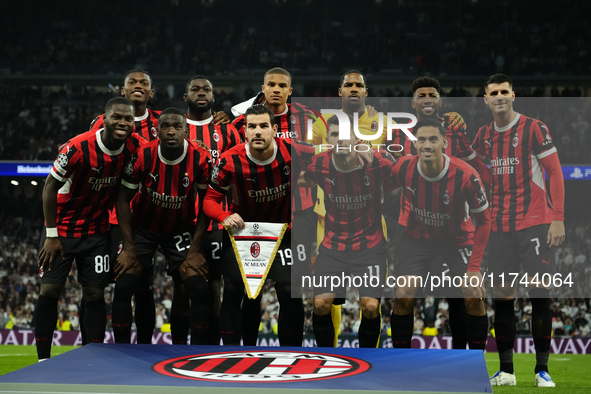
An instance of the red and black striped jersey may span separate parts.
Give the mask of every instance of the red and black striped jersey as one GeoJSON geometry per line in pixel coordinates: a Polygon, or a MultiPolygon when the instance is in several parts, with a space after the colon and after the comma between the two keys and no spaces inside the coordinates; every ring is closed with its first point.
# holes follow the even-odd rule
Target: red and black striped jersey
{"type": "MultiPolygon", "coordinates": [[[[472,148],[466,135],[467,127],[465,122],[461,115],[456,112],[449,112],[438,118],[446,131],[446,138],[449,146],[443,151],[452,156],[468,161],[477,156],[472,148]]],[[[417,152],[413,142],[401,130],[397,129],[397,133],[393,134],[393,140],[388,143],[402,146],[404,150],[396,155],[407,156],[416,155],[417,152]]],[[[400,150],[400,147],[391,147],[390,151],[400,150]]],[[[413,133],[413,129],[409,128],[409,132],[413,133]]]]}
{"type": "Polygon", "coordinates": [[[326,209],[325,233],[322,245],[329,249],[343,251],[366,250],[374,247],[384,240],[384,235],[382,225],[383,203],[383,193],[393,190],[394,186],[390,181],[390,174],[395,161],[390,154],[382,150],[375,154],[371,167],[366,169],[361,165],[353,170],[343,170],[335,163],[332,151],[328,151],[314,156],[306,168],[305,177],[310,181],[316,184],[324,190],[324,202],[326,209]]]}
{"type": "MultiPolygon", "coordinates": [[[[134,118],[135,123],[135,127],[134,132],[140,135],[148,141],[154,140],[158,138],[157,131],[158,121],[161,111],[155,111],[148,108],[146,112],[143,116],[134,118]]],[[[90,129],[91,131],[101,129],[104,127],[104,115],[99,115],[91,122],[90,129]]]]}
{"type": "MultiPolygon", "coordinates": [[[[208,119],[203,121],[194,121],[187,118],[187,123],[189,128],[188,139],[193,141],[197,140],[201,141],[210,148],[212,159],[212,165],[218,165],[222,153],[237,145],[241,142],[241,138],[238,132],[232,124],[213,125],[213,116],[208,119]]],[[[211,221],[208,231],[223,229],[223,225],[215,221],[211,221]]],[[[223,200],[223,209],[226,210],[230,203],[231,194],[228,194],[228,198],[223,200]]]]}
{"type": "Polygon", "coordinates": [[[212,170],[210,187],[219,192],[225,194],[228,187],[232,192],[232,204],[229,212],[237,213],[246,221],[256,221],[276,223],[291,223],[291,186],[297,179],[305,162],[314,155],[314,146],[308,143],[279,138],[274,138],[273,142],[275,149],[272,157],[265,161],[259,161],[250,155],[247,143],[238,145],[222,154],[219,164],[212,170]]]}
{"type": "MultiPolygon", "coordinates": [[[[301,141],[306,141],[307,122],[309,118],[314,122],[321,117],[319,113],[299,103],[288,103],[285,112],[275,115],[275,122],[278,126],[276,137],[301,141]]],[[[293,207],[295,211],[301,211],[313,207],[315,202],[316,197],[315,188],[310,189],[300,188],[294,195],[293,207]]],[[[245,133],[245,117],[242,115],[234,119],[233,124],[243,139],[246,140],[245,133]]]]}
{"type": "Polygon", "coordinates": [[[163,157],[159,141],[153,141],[140,148],[134,157],[126,167],[122,182],[123,186],[140,191],[135,196],[131,203],[132,213],[132,226],[161,234],[165,234],[182,229],[189,228],[194,225],[195,213],[195,205],[197,200],[196,187],[205,189],[209,182],[209,167],[211,159],[208,152],[193,142],[185,140],[184,152],[178,159],[171,161],[163,157]]]}
{"type": "Polygon", "coordinates": [[[517,113],[516,117],[507,127],[499,128],[493,122],[480,128],[472,145],[477,153],[486,156],[490,162],[492,172],[491,195],[492,217],[492,231],[517,231],[537,225],[552,223],[552,204],[545,188],[544,170],[539,160],[557,152],[546,125],[538,120],[517,113]]]}
{"type": "Polygon", "coordinates": [[[89,131],[78,135],[68,141],[59,148],[58,156],[51,170],[51,175],[58,180],[66,183],[58,192],[57,226],[59,235],[67,237],[85,237],[101,234],[109,229],[109,209],[113,207],[116,199],[120,178],[126,164],[143,142],[133,137],[129,138],[120,148],[114,151],[108,149],[102,142],[101,129],[96,131],[89,131]]]}
{"type": "Polygon", "coordinates": [[[421,170],[418,156],[402,157],[392,169],[391,180],[395,186],[402,186],[405,199],[410,203],[410,212],[405,232],[410,236],[418,239],[422,239],[429,243],[445,246],[457,245],[462,246],[473,244],[474,228],[468,209],[474,213],[481,212],[488,208],[488,202],[481,182],[475,169],[464,161],[444,154],[445,164],[443,170],[437,177],[431,178],[426,176],[421,170]]]}

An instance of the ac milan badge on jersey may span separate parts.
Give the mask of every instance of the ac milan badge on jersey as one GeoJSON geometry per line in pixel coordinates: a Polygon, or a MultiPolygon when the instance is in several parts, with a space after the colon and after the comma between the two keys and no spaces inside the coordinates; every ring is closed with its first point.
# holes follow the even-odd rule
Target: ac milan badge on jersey
{"type": "Polygon", "coordinates": [[[451,200],[449,194],[447,194],[447,191],[445,195],[444,193],[443,200],[444,204],[449,204],[451,200]]]}
{"type": "Polygon", "coordinates": [[[371,130],[374,132],[376,132],[378,128],[378,124],[376,120],[372,121],[371,126],[371,130]]]}
{"type": "Polygon", "coordinates": [[[364,184],[367,186],[369,186],[371,182],[371,178],[367,175],[365,175],[364,178],[364,184]]]}
{"type": "Polygon", "coordinates": [[[354,357],[303,351],[234,351],[226,352],[192,355],[165,360],[153,365],[151,370],[167,376],[185,379],[206,381],[243,383],[274,383],[300,381],[311,381],[333,379],[347,377],[364,373],[372,369],[372,365],[366,361],[354,357]]]}
{"type": "Polygon", "coordinates": [[[290,117],[290,121],[292,124],[296,124],[297,120],[296,116],[292,114],[290,117]]]}
{"type": "Polygon", "coordinates": [[[68,162],[68,157],[65,153],[61,153],[58,157],[58,164],[63,168],[67,166],[68,162]]]}
{"type": "Polygon", "coordinates": [[[260,254],[260,247],[259,243],[255,242],[254,241],[251,245],[250,250],[251,255],[253,258],[257,258],[260,254]]]}
{"type": "Polygon", "coordinates": [[[512,144],[514,147],[518,147],[517,146],[519,143],[519,138],[516,136],[515,136],[512,142],[512,144]]]}
{"type": "Polygon", "coordinates": [[[39,269],[39,277],[42,278],[44,274],[43,266],[40,266],[39,269]]]}
{"type": "Polygon", "coordinates": [[[130,175],[134,174],[133,173],[133,162],[130,161],[126,166],[125,171],[124,169],[125,174],[130,175]]]}
{"type": "Polygon", "coordinates": [[[154,127],[151,128],[151,134],[154,136],[152,137],[157,137],[157,129],[154,127]]]}
{"type": "Polygon", "coordinates": [[[220,137],[218,133],[216,131],[213,135],[213,139],[215,142],[219,142],[220,141],[220,137]]]}
{"type": "Polygon", "coordinates": [[[183,185],[185,188],[189,186],[190,180],[186,175],[183,179],[183,185]]]}
{"type": "Polygon", "coordinates": [[[284,170],[285,175],[289,175],[290,173],[290,167],[287,165],[285,165],[283,170],[284,170]]]}
{"type": "Polygon", "coordinates": [[[219,173],[219,168],[218,166],[214,166],[211,173],[211,178],[212,180],[216,180],[219,173]]]}

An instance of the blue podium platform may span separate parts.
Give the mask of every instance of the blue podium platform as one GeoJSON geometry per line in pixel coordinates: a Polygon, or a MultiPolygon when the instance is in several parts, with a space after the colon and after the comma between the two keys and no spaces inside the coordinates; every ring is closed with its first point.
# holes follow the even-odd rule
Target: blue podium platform
{"type": "Polygon", "coordinates": [[[479,351],[457,350],[324,348],[292,348],[147,345],[91,344],[16,371],[0,376],[0,393],[178,393],[192,392],[221,394],[243,392],[257,394],[304,394],[330,391],[342,393],[371,392],[375,394],[388,392],[407,393],[439,393],[460,392],[475,393],[492,392],[483,353],[479,351]]]}

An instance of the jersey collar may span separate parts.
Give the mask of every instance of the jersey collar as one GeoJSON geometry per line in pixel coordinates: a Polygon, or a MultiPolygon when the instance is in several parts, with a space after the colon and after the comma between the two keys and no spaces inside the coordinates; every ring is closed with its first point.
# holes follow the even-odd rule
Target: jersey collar
{"type": "Polygon", "coordinates": [[[134,121],[136,121],[136,122],[144,120],[148,118],[149,114],[149,110],[147,109],[146,108],[145,114],[139,117],[134,117],[134,121]]]}
{"type": "Polygon", "coordinates": [[[282,116],[288,113],[289,109],[290,111],[289,104],[286,104],[286,108],[283,112],[278,114],[274,114],[274,117],[277,117],[282,116]]]}
{"type": "Polygon", "coordinates": [[[198,121],[191,120],[187,118],[187,123],[197,126],[203,126],[208,124],[212,122],[213,118],[213,115],[208,118],[204,120],[198,121]]]}
{"type": "Polygon", "coordinates": [[[106,154],[111,156],[115,156],[121,154],[126,145],[127,141],[127,140],[122,144],[120,148],[114,151],[109,149],[103,144],[101,136],[101,133],[103,129],[99,129],[96,133],[96,139],[99,146],[101,150],[102,151],[106,154]]]}
{"type": "Polygon", "coordinates": [[[448,170],[449,169],[450,159],[446,154],[443,154],[445,161],[443,170],[435,177],[429,177],[424,174],[420,166],[420,160],[421,159],[417,160],[417,168],[421,176],[426,180],[432,182],[436,182],[440,180],[444,177],[448,170]]]}
{"type": "Polygon", "coordinates": [[[245,143],[245,146],[247,157],[256,164],[259,165],[267,165],[271,163],[276,159],[278,147],[275,139],[273,139],[273,143],[274,149],[273,155],[268,159],[264,161],[261,161],[253,157],[250,153],[250,149],[248,143],[249,142],[245,143]]]}
{"type": "Polygon", "coordinates": [[[358,170],[362,168],[361,164],[355,168],[351,169],[343,169],[339,167],[336,163],[334,159],[334,154],[331,154],[331,160],[333,165],[338,172],[345,173],[350,173],[354,171],[358,170]]]}
{"type": "Polygon", "coordinates": [[[180,157],[173,161],[168,160],[164,158],[161,152],[161,147],[159,143],[158,145],[158,154],[159,158],[164,164],[169,165],[175,165],[181,162],[186,156],[187,151],[188,147],[188,142],[185,138],[184,143],[184,149],[183,153],[180,157]]]}
{"type": "Polygon", "coordinates": [[[512,129],[519,120],[521,115],[519,114],[521,113],[517,113],[516,117],[514,119],[511,123],[506,126],[501,128],[497,127],[496,123],[496,121],[494,125],[495,131],[500,132],[504,132],[509,130],[512,129]]]}

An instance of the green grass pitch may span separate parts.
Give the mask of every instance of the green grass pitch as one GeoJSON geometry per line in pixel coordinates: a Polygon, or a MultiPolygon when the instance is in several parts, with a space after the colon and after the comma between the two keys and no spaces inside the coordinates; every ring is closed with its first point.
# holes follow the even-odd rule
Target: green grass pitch
{"type": "MultiPolygon", "coordinates": [[[[551,376],[558,386],[554,389],[534,387],[535,354],[515,354],[514,361],[517,383],[516,387],[494,387],[494,393],[513,393],[518,394],[539,393],[545,391],[552,391],[556,393],[577,393],[586,394],[591,393],[591,355],[576,355],[568,354],[559,355],[551,354],[549,363],[551,376]]],[[[35,346],[26,346],[6,345],[0,347],[0,375],[19,369],[37,362],[35,346]]],[[[498,370],[499,363],[497,353],[486,353],[485,358],[490,376],[498,370]]],[[[52,356],[59,355],[77,347],[74,346],[53,346],[52,351],[52,356]]]]}

